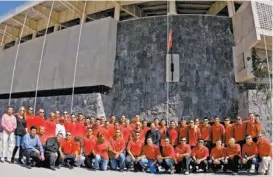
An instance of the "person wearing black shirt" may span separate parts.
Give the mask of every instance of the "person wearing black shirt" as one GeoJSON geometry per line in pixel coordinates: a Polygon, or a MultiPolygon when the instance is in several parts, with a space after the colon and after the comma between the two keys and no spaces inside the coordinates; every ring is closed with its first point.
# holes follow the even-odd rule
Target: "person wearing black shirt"
{"type": "Polygon", "coordinates": [[[60,155],[61,160],[63,157],[63,153],[62,153],[60,148],[60,144],[63,139],[63,137],[62,133],[58,133],[56,137],[52,137],[48,139],[47,140],[44,146],[45,152],[44,151],[46,162],[49,162],[49,168],[54,171],[55,171],[55,167],[56,161],[58,157],[58,152],[60,155]]]}
{"type": "Polygon", "coordinates": [[[152,138],[153,144],[157,145],[159,148],[160,142],[160,131],[156,129],[156,127],[154,123],[151,123],[150,128],[151,129],[147,131],[145,139],[147,140],[149,137],[152,138]]]}
{"type": "Polygon", "coordinates": [[[47,139],[45,144],[44,146],[45,152],[45,156],[46,162],[50,163],[49,164],[49,168],[54,171],[55,171],[55,165],[59,154],[61,159],[63,159],[63,154],[60,148],[60,144],[63,139],[63,134],[61,133],[59,133],[55,136],[57,137],[52,137],[47,139]]]}
{"type": "Polygon", "coordinates": [[[13,150],[11,161],[11,163],[14,163],[14,159],[18,149],[19,149],[19,156],[18,163],[21,164],[22,164],[22,158],[23,154],[22,147],[23,137],[27,132],[27,126],[25,118],[25,108],[23,107],[22,106],[19,110],[17,115],[15,115],[17,123],[17,126],[15,130],[16,140],[16,145],[13,150]]]}

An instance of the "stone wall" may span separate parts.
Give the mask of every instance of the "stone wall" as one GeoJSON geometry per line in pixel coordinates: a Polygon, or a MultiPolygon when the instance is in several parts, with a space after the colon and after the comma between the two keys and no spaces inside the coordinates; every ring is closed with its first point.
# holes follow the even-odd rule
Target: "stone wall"
{"type": "Polygon", "coordinates": [[[167,114],[174,119],[178,117],[185,116],[200,117],[217,115],[224,116],[232,116],[237,113],[238,93],[234,78],[232,54],[233,38],[231,31],[231,23],[229,18],[223,17],[204,16],[194,15],[179,15],[170,17],[169,21],[173,31],[173,53],[180,55],[180,82],[167,85],[166,80],[166,59],[167,47],[167,20],[165,16],[132,20],[118,23],[117,48],[117,54],[115,64],[113,88],[104,97],[104,106],[107,114],[112,113],[119,116],[123,114],[130,116],[138,114],[147,119],[160,118],[166,118],[167,114]],[[167,92],[169,99],[169,104],[167,107],[167,92]]]}
{"type": "Polygon", "coordinates": [[[267,139],[272,140],[272,116],[271,99],[267,98],[265,94],[261,91],[253,90],[249,90],[242,92],[240,95],[239,104],[239,108],[238,112],[243,118],[247,118],[248,113],[253,113],[260,116],[260,121],[262,125],[263,130],[262,132],[265,136],[267,139]]]}
{"type": "MultiPolygon", "coordinates": [[[[114,114],[118,117],[124,114],[131,117],[138,113],[144,118],[148,119],[169,117],[176,119],[183,116],[192,117],[199,117],[219,115],[220,116],[232,116],[237,114],[238,104],[238,90],[236,86],[234,77],[232,56],[233,36],[231,30],[231,22],[229,18],[216,16],[190,15],[177,15],[170,18],[169,23],[173,30],[173,53],[180,55],[180,82],[166,84],[166,64],[167,42],[167,20],[166,16],[160,16],[119,22],[117,32],[117,42],[114,75],[114,82],[113,86],[107,93],[102,95],[97,93],[79,95],[75,95],[75,112],[82,112],[90,114],[98,115],[106,113],[106,115],[114,114]]],[[[48,112],[58,110],[70,110],[71,96],[57,96],[55,97],[39,97],[37,101],[37,108],[42,107],[48,112]]],[[[19,105],[33,105],[33,98],[21,98],[12,100],[12,105],[18,108],[19,105]]],[[[7,106],[7,100],[0,100],[0,111],[3,112],[4,107],[7,106]]]]}

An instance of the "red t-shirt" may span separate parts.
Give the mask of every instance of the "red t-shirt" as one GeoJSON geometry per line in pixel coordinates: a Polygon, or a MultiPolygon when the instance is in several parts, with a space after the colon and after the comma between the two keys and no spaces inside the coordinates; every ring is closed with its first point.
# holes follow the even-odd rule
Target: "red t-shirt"
{"type": "Polygon", "coordinates": [[[125,147],[125,142],[123,138],[119,137],[118,139],[111,138],[109,141],[111,146],[113,150],[117,152],[124,151],[125,147]]]}
{"type": "Polygon", "coordinates": [[[220,148],[214,147],[211,151],[211,152],[210,156],[213,157],[215,158],[213,159],[223,158],[221,157],[226,157],[226,148],[225,148],[221,146],[220,148]]]}
{"type": "Polygon", "coordinates": [[[235,144],[235,146],[233,147],[228,146],[226,149],[226,152],[228,156],[233,155],[237,155],[241,156],[241,149],[239,144],[235,144]]]}
{"type": "Polygon", "coordinates": [[[206,126],[203,125],[200,130],[201,130],[201,137],[206,141],[211,141],[211,126],[210,125],[206,126]]]}
{"type": "Polygon", "coordinates": [[[246,125],[246,131],[247,135],[251,135],[253,137],[257,137],[257,135],[260,131],[261,133],[262,127],[261,129],[261,124],[253,122],[251,122],[249,121],[246,125]]]}
{"type": "Polygon", "coordinates": [[[77,129],[76,128],[76,123],[72,123],[74,122],[70,123],[65,123],[65,125],[64,125],[67,133],[68,131],[71,132],[73,138],[74,137],[75,137],[77,129]]]}
{"type": "Polygon", "coordinates": [[[146,158],[152,160],[156,160],[157,156],[160,155],[160,151],[158,147],[159,146],[157,146],[153,144],[154,145],[148,146],[150,145],[144,145],[142,149],[142,154],[146,156],[146,158]]]}
{"type": "Polygon", "coordinates": [[[212,127],[212,143],[214,143],[215,145],[216,141],[216,140],[221,139],[221,141],[225,133],[225,129],[223,125],[221,124],[217,124],[219,125],[214,124],[212,127]]]}
{"type": "Polygon", "coordinates": [[[167,131],[170,139],[171,145],[173,145],[173,146],[177,144],[178,133],[176,128],[172,129],[168,129],[167,131]]]}
{"type": "Polygon", "coordinates": [[[65,139],[65,140],[62,141],[61,146],[62,151],[63,149],[64,154],[74,154],[75,147],[76,145],[73,140],[69,140],[69,141],[65,139]]]}
{"type": "Polygon", "coordinates": [[[184,159],[182,158],[183,159],[179,158],[179,154],[180,155],[182,154],[189,153],[190,156],[191,154],[191,149],[190,145],[186,144],[182,146],[180,143],[177,147],[176,145],[175,151],[176,155],[177,153],[178,155],[176,158],[178,158],[179,161],[180,159],[180,161],[184,159]]]}
{"type": "Polygon", "coordinates": [[[234,137],[236,142],[240,141],[245,140],[246,134],[246,123],[241,123],[243,124],[235,124],[233,125],[234,129],[234,137]]]}
{"type": "Polygon", "coordinates": [[[105,139],[107,142],[110,137],[109,133],[109,129],[106,129],[105,127],[101,127],[99,128],[94,131],[94,135],[97,136],[99,134],[105,135],[104,136],[105,139]]]}
{"type": "MultiPolygon", "coordinates": [[[[140,132],[140,140],[144,142],[145,138],[145,135],[142,129],[141,129],[137,132],[140,132]]],[[[131,131],[129,140],[130,139],[131,140],[136,138],[135,135],[136,130],[134,129],[132,130],[131,131]]]]}
{"type": "Polygon", "coordinates": [[[46,142],[49,137],[50,136],[48,136],[45,134],[42,136],[39,135],[39,138],[42,145],[45,145],[46,142]]]}
{"type": "Polygon", "coordinates": [[[163,128],[162,126],[159,130],[161,136],[160,137],[161,141],[160,139],[160,145],[163,146],[164,146],[164,140],[166,136],[167,132],[167,128],[165,125],[163,128]]]}
{"type": "Polygon", "coordinates": [[[144,135],[145,137],[147,132],[148,131],[151,129],[149,127],[144,127],[143,129],[142,127],[142,132],[144,135]]]}
{"type": "Polygon", "coordinates": [[[97,143],[95,147],[95,153],[99,154],[101,157],[107,160],[109,159],[108,153],[109,147],[110,149],[110,144],[107,142],[103,142],[105,143],[99,144],[97,143]]]}
{"type": "Polygon", "coordinates": [[[122,130],[123,134],[123,138],[126,143],[129,141],[130,134],[131,130],[132,130],[130,126],[127,127],[123,126],[122,130]]]}
{"type": "Polygon", "coordinates": [[[50,120],[51,119],[49,119],[45,121],[45,125],[46,131],[45,129],[45,134],[50,137],[55,136],[56,123],[55,122],[50,120]]]}
{"type": "Polygon", "coordinates": [[[230,123],[228,127],[225,127],[225,144],[228,144],[229,139],[232,137],[234,137],[234,126],[231,124],[230,123]]]}
{"type": "Polygon", "coordinates": [[[27,123],[27,127],[29,127],[29,132],[30,130],[30,128],[33,126],[35,126],[38,130],[40,126],[44,126],[45,124],[45,120],[39,116],[36,116],[32,119],[28,119],[26,123],[27,123]]]}
{"type": "Polygon", "coordinates": [[[201,148],[200,148],[197,146],[193,148],[192,151],[192,156],[195,156],[197,160],[198,159],[201,159],[205,157],[208,157],[209,156],[209,152],[208,148],[204,146],[201,148]]]}
{"type": "Polygon", "coordinates": [[[264,138],[263,137],[262,141],[259,141],[257,142],[258,150],[259,157],[262,158],[266,156],[270,156],[272,159],[272,146],[270,142],[264,138]]]}
{"type": "Polygon", "coordinates": [[[97,142],[97,138],[94,136],[90,136],[92,137],[87,138],[89,137],[84,137],[84,149],[85,155],[90,155],[93,151],[95,148],[97,142]]]}
{"type": "Polygon", "coordinates": [[[173,146],[171,145],[167,145],[169,146],[163,146],[162,149],[162,153],[163,157],[167,157],[170,156],[174,159],[176,159],[175,156],[175,151],[173,146]]]}
{"type": "Polygon", "coordinates": [[[129,149],[134,156],[139,156],[141,155],[141,151],[143,144],[144,143],[140,140],[136,141],[134,140],[130,140],[127,146],[127,152],[129,149]]]}
{"type": "Polygon", "coordinates": [[[82,122],[78,122],[77,124],[76,122],[76,129],[75,136],[79,136],[83,137],[84,136],[85,128],[84,124],[82,122]]]}
{"type": "Polygon", "coordinates": [[[187,137],[188,135],[188,125],[184,126],[182,127],[183,126],[179,127],[178,132],[179,130],[179,139],[181,139],[183,137],[187,137]]]}
{"type": "Polygon", "coordinates": [[[187,143],[191,146],[196,146],[199,138],[201,137],[200,129],[198,127],[194,128],[190,128],[189,126],[188,131],[188,139],[189,143],[187,143]]]}
{"type": "Polygon", "coordinates": [[[242,150],[242,155],[244,158],[244,155],[247,155],[248,157],[253,155],[257,155],[258,153],[258,147],[256,143],[252,142],[252,143],[251,145],[245,144],[243,145],[242,150]]]}

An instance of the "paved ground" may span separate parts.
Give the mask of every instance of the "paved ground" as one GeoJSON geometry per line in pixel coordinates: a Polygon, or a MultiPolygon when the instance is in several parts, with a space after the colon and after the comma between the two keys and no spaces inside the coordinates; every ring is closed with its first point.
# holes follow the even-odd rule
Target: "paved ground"
{"type": "MultiPolygon", "coordinates": [[[[31,177],[33,176],[38,177],[36,176],[43,177],[91,177],[89,176],[96,177],[103,177],[101,176],[110,177],[121,177],[127,175],[125,176],[136,177],[145,177],[154,176],[156,175],[146,173],[142,173],[124,172],[123,173],[110,171],[105,172],[97,171],[96,172],[87,170],[82,168],[75,168],[72,170],[70,170],[66,168],[62,168],[58,170],[54,171],[48,170],[50,169],[40,168],[33,168],[30,170],[24,167],[20,166],[16,164],[0,163],[0,176],[3,177],[31,177]]],[[[197,173],[188,175],[188,177],[204,177],[215,176],[213,177],[224,176],[222,177],[233,176],[230,174],[231,175],[225,174],[217,174],[217,175],[209,173],[208,174],[200,173],[195,174],[197,173]]],[[[181,174],[175,174],[171,176],[174,177],[181,177],[181,174]]],[[[166,174],[159,174],[159,176],[170,176],[172,175],[166,174]]],[[[255,177],[266,177],[263,175],[255,175],[255,177]]],[[[248,176],[245,174],[240,174],[237,176],[248,176]]]]}

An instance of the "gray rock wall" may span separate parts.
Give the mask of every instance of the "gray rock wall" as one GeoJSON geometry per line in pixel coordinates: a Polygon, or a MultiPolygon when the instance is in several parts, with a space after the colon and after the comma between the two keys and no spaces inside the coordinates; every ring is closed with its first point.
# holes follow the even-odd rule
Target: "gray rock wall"
{"type": "Polygon", "coordinates": [[[267,98],[265,94],[261,91],[253,90],[248,90],[246,91],[245,91],[240,94],[239,105],[239,111],[238,109],[239,115],[240,115],[245,118],[247,117],[248,113],[252,113],[256,114],[260,116],[260,121],[262,125],[263,130],[262,132],[265,137],[270,140],[272,140],[272,114],[271,99],[267,98]]]}

